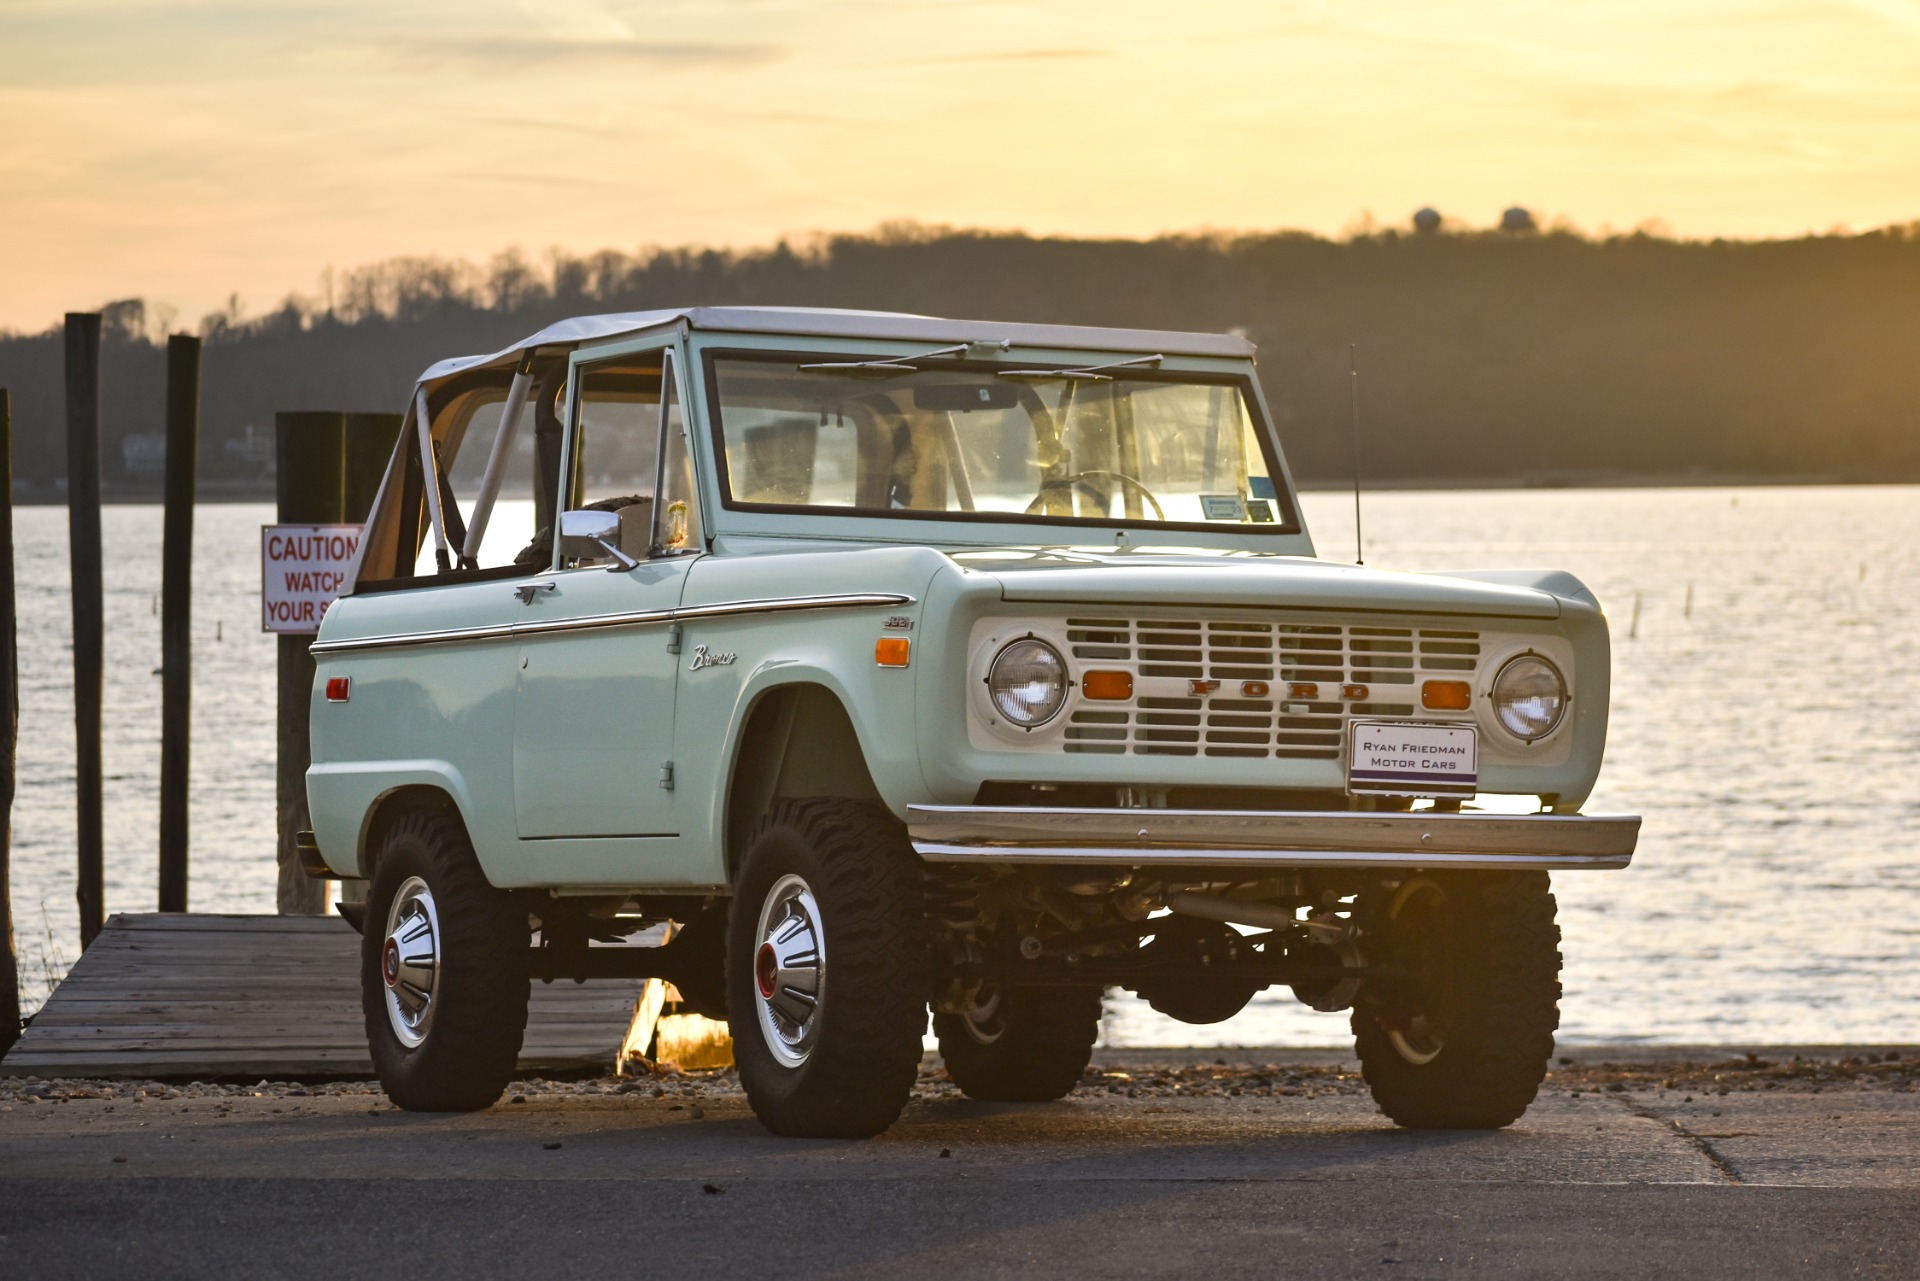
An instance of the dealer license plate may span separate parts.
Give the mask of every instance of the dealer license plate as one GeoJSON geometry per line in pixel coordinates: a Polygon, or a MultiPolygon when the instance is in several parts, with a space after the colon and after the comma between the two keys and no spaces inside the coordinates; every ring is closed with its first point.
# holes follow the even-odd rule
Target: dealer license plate
{"type": "Polygon", "coordinates": [[[1440,798],[1473,795],[1477,789],[1477,730],[1469,725],[1439,725],[1412,723],[1356,721],[1349,726],[1348,793],[1440,798]]]}

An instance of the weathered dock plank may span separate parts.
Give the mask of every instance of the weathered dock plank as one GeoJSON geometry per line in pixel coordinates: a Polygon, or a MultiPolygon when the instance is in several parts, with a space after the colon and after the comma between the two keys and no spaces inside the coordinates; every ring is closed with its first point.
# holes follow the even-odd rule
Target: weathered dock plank
{"type": "MultiPolygon", "coordinates": [[[[359,999],[358,934],[337,918],[258,916],[125,914],[114,916],[39,1012],[19,1044],[0,1063],[0,1074],[137,1078],[197,1076],[288,1078],[371,1076],[359,999]]],[[[636,980],[594,980],[587,983],[534,983],[521,1069],[530,1072],[610,1068],[628,1027],[642,983],[636,980]]]]}

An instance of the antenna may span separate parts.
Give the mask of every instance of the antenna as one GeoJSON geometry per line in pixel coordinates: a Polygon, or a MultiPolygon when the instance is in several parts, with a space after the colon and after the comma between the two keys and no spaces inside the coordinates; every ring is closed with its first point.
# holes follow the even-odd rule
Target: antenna
{"type": "Polygon", "coordinates": [[[1361,474],[1360,431],[1357,394],[1358,377],[1357,370],[1357,345],[1350,342],[1350,399],[1353,471],[1356,551],[1356,565],[1364,565],[1361,516],[1361,474]]]}

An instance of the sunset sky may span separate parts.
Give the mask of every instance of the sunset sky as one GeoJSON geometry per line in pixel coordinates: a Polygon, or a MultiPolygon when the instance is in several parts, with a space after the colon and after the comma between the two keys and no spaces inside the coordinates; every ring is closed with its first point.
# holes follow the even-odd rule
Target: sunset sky
{"type": "Polygon", "coordinates": [[[1141,0],[327,0],[281,4],[218,0],[0,0],[0,329],[41,330],[67,311],[135,295],[174,305],[188,326],[235,291],[252,312],[320,288],[321,274],[403,254],[487,259],[497,251],[765,244],[782,235],[869,229],[890,220],[1088,235],[1293,228],[1339,233],[1366,214],[1397,224],[1423,203],[1480,226],[1514,202],[1593,231],[1659,220],[1681,236],[1775,236],[1920,219],[1920,0],[1290,3],[1141,0]]]}

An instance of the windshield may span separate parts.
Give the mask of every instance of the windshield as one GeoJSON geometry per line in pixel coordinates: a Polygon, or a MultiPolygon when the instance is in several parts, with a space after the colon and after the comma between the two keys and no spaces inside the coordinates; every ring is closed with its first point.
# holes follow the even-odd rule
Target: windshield
{"type": "Polygon", "coordinates": [[[1107,371],[879,361],[735,354],[711,357],[711,382],[730,505],[950,518],[1158,525],[1255,526],[1278,533],[1297,530],[1239,382],[1159,373],[1137,367],[1109,366],[1107,371]]]}

